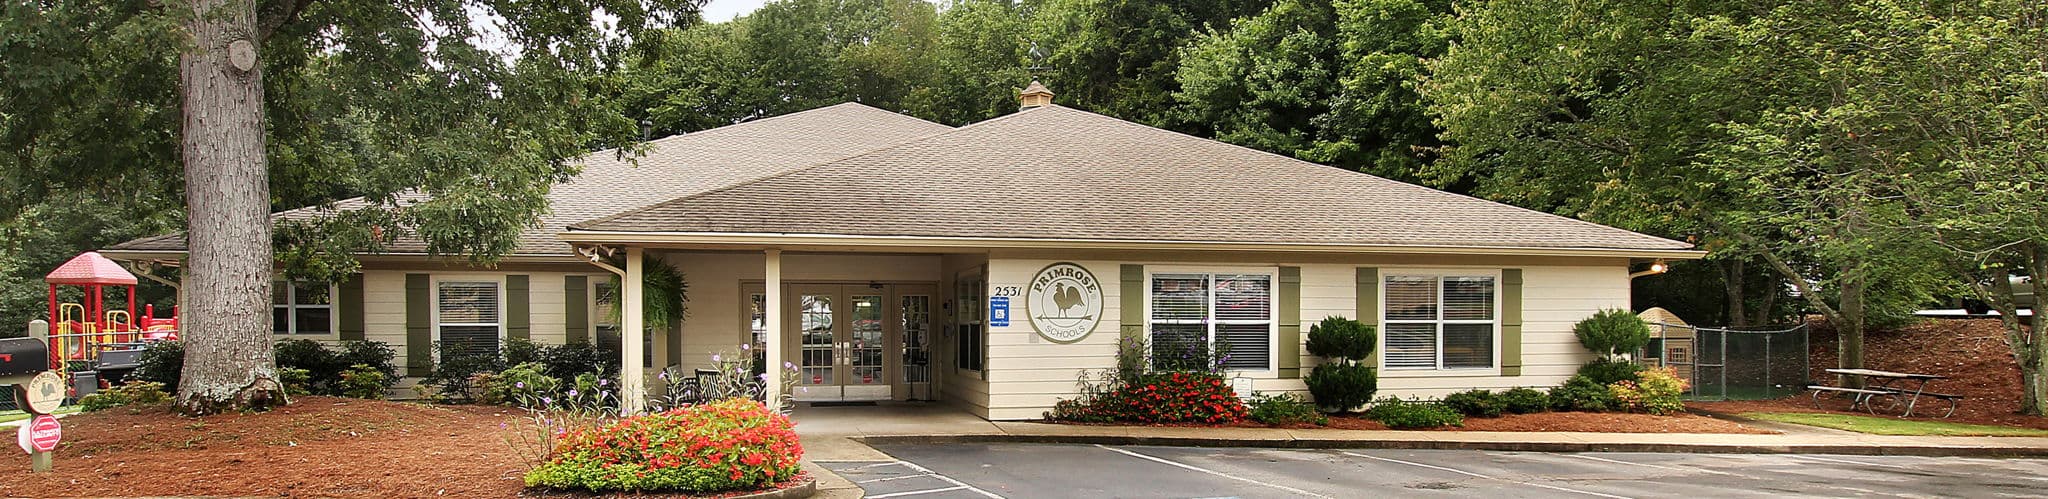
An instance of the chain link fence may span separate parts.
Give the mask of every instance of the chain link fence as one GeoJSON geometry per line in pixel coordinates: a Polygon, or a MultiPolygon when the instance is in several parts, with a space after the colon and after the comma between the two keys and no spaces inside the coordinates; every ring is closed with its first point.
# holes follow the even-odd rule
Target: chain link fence
{"type": "Polygon", "coordinates": [[[1690,384],[1689,397],[1704,400],[1754,400],[1778,398],[1799,394],[1810,383],[1808,325],[1749,328],[1706,328],[1677,323],[1651,322],[1652,340],[1638,356],[1639,362],[1654,367],[1671,367],[1690,384]]]}

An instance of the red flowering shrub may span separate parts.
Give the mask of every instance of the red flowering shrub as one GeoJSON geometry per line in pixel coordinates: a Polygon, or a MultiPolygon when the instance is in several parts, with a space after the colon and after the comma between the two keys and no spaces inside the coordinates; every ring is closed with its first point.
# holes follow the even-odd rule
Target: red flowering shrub
{"type": "Polygon", "coordinates": [[[760,488],[797,475],[803,450],[789,419],[752,400],[735,398],[712,403],[622,419],[604,426],[564,432],[557,452],[524,476],[527,486],[598,491],[666,491],[705,492],[760,488]]]}
{"type": "Polygon", "coordinates": [[[1247,408],[1223,377],[1209,374],[1180,372],[1142,374],[1134,380],[1095,396],[1061,401],[1047,415],[1048,419],[1087,422],[1186,423],[1225,424],[1240,421],[1247,417],[1247,408]]]}

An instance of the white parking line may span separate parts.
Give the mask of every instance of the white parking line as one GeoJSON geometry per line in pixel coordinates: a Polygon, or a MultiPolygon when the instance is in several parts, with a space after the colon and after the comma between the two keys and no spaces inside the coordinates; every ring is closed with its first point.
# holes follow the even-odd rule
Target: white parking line
{"type": "Polygon", "coordinates": [[[1328,496],[1296,488],[1236,476],[1212,470],[1139,453],[1097,444],[1096,447],[1138,458],[1190,470],[1230,479],[1254,484],[1281,490],[1305,496],[1329,499],[1335,499],[1328,496]]]}
{"type": "Polygon", "coordinates": [[[893,497],[897,497],[935,493],[966,489],[971,488],[966,486],[954,486],[954,487],[902,492],[886,494],[865,496],[871,499],[879,499],[893,497]]]}
{"type": "Polygon", "coordinates": [[[890,481],[907,479],[920,478],[935,477],[938,475],[926,474],[918,474],[914,475],[907,475],[874,479],[855,481],[854,484],[863,484],[890,481]]]}
{"type": "MultiPolygon", "coordinates": [[[[970,485],[908,461],[897,461],[897,463],[916,471],[958,486],[957,488],[919,492],[920,493],[927,493],[951,490],[968,490],[992,499],[1006,499],[999,495],[970,485]]],[[[872,498],[885,497],[887,496],[867,496],[872,498]]],[[[905,495],[900,493],[895,495],[905,495]]]]}
{"type": "Polygon", "coordinates": [[[1720,475],[1738,476],[1737,474],[1702,468],[1682,468],[1652,464],[1632,462],[1587,455],[1583,454],[1563,454],[1567,456],[1609,463],[1628,465],[1683,472],[1697,472],[1720,475]]]}
{"type": "Polygon", "coordinates": [[[1614,499],[1633,499],[1628,497],[1543,484],[1489,476],[1477,473],[1445,467],[1396,459],[1374,456],[1346,451],[1339,451],[1345,455],[1432,469],[1465,475],[1481,479],[1494,480],[1547,489],[1614,499]]]}

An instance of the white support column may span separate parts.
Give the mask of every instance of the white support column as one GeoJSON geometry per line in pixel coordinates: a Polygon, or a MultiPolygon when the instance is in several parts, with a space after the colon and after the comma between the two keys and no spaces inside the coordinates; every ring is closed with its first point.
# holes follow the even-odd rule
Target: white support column
{"type": "Polygon", "coordinates": [[[765,365],[766,404],[771,411],[780,409],[784,374],[783,363],[783,318],[781,290],[781,251],[777,249],[766,249],[765,256],[764,311],[766,326],[764,342],[765,354],[765,365]]]}
{"type": "Polygon", "coordinates": [[[621,302],[621,338],[620,401],[622,414],[630,415],[642,412],[645,402],[645,379],[643,367],[644,316],[643,299],[645,266],[642,248],[630,247],[626,249],[626,270],[620,290],[621,302]]]}

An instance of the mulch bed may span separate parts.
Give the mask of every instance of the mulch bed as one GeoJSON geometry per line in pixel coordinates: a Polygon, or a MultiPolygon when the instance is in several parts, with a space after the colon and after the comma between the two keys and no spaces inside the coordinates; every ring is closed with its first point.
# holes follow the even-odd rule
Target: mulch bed
{"type": "MultiPolygon", "coordinates": [[[[1677,414],[1662,416],[1634,413],[1547,412],[1532,414],[1508,414],[1495,418],[1465,418],[1464,426],[1432,429],[1428,431],[1537,432],[1673,433],[1772,434],[1779,432],[1754,427],[1731,421],[1691,414],[1677,414]]],[[[1355,430],[1386,430],[1390,429],[1376,421],[1356,415],[1331,415],[1328,427],[1308,424],[1286,425],[1269,425],[1248,420],[1224,425],[1178,424],[1142,425],[1161,427],[1214,427],[1312,429],[1321,428],[1355,430]]],[[[1120,426],[1115,424],[1061,423],[1094,426],[1120,426]]]]}
{"type": "Polygon", "coordinates": [[[121,408],[63,418],[64,441],[56,453],[55,472],[31,474],[25,455],[0,472],[0,497],[206,496],[355,497],[589,497],[579,493],[541,493],[525,490],[522,477],[527,467],[506,439],[509,425],[522,424],[524,416],[495,406],[449,406],[308,396],[296,398],[290,406],[264,413],[219,415],[195,419],[174,415],[167,407],[121,408]]]}
{"type": "MultiPolygon", "coordinates": [[[[2021,390],[2018,367],[1998,319],[1930,319],[1896,329],[1865,332],[1865,366],[1872,369],[1943,375],[1950,379],[1931,381],[1926,390],[1966,396],[1955,415],[1946,419],[1936,418],[1947,408],[1946,402],[1923,403],[1911,419],[1918,419],[2048,429],[2048,418],[2018,414],[2021,390]]],[[[1815,409],[1807,394],[1773,400],[1710,402],[1690,402],[1687,406],[1720,413],[1761,412],[1846,412],[1847,401],[1822,397],[1824,409],[1815,409]]],[[[1824,321],[1816,321],[1810,335],[1810,378],[1829,385],[1835,384],[1834,377],[1823,370],[1837,366],[1837,335],[1824,321]]],[[[1880,401],[1879,415],[1896,417],[1898,413],[1887,413],[1880,401]]]]}

